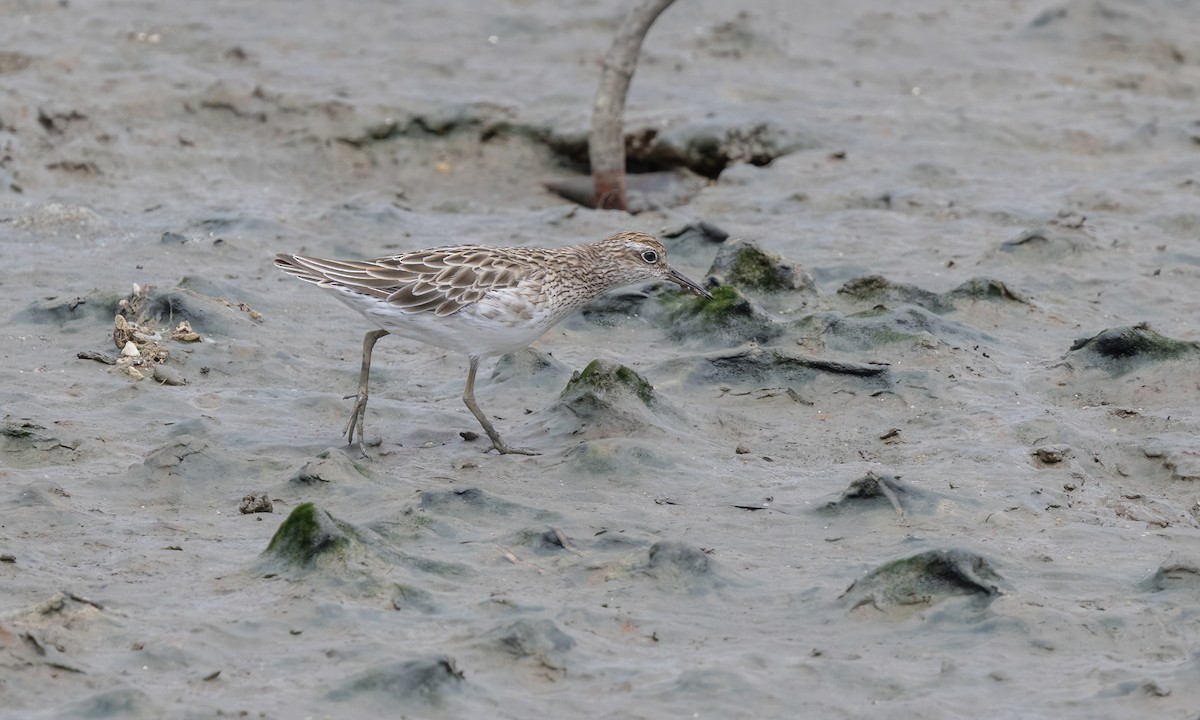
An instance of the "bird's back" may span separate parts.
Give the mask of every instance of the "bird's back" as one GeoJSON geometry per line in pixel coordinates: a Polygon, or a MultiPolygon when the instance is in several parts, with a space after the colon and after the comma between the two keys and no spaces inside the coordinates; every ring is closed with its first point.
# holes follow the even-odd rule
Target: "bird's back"
{"type": "Polygon", "coordinates": [[[285,254],[276,255],[275,266],[329,292],[390,333],[480,357],[507,353],[529,344],[573,310],[556,306],[545,287],[558,251],[529,248],[493,248],[478,246],[458,246],[417,251],[373,260],[357,261],[330,260],[285,254]]]}

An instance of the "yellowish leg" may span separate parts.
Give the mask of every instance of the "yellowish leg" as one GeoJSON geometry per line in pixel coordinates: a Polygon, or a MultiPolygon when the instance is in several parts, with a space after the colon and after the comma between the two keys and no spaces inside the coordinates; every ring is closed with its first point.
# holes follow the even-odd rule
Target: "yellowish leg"
{"type": "Polygon", "coordinates": [[[476,402],[474,394],[474,383],[480,358],[473,355],[470,359],[468,379],[464,390],[463,397],[464,402],[479,422],[491,440],[495,449],[501,454],[539,455],[539,453],[530,449],[509,447],[501,438],[491,423],[481,410],[476,402]]]}
{"type": "Polygon", "coordinates": [[[363,446],[365,421],[365,412],[368,400],[368,384],[372,352],[375,342],[389,333],[385,330],[380,329],[368,332],[364,337],[362,360],[358,393],[345,431],[349,444],[354,444],[354,438],[356,427],[358,431],[358,447],[363,457],[368,457],[363,446]]]}

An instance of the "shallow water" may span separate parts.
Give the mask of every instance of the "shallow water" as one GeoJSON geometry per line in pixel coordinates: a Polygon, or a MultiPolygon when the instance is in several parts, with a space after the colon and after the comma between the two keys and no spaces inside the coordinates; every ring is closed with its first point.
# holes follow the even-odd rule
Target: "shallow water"
{"type": "Polygon", "coordinates": [[[0,289],[5,389],[0,520],[0,697],[18,717],[307,716],[684,716],[964,717],[1193,717],[1197,701],[1197,362],[1199,17],[1183,3],[829,4],[701,1],[672,6],[653,28],[631,92],[627,130],[647,141],[646,162],[728,163],[689,204],[630,216],[571,207],[542,186],[569,177],[620,3],[324,6],[14,3],[0,7],[0,289]],[[693,228],[703,221],[792,263],[809,281],[779,292],[737,281],[749,318],[711,325],[655,288],[623,290],[547,333],[532,350],[481,369],[477,396],[509,442],[539,447],[540,457],[498,457],[458,434],[479,429],[460,401],[466,359],[389,337],[377,346],[367,427],[376,460],[364,463],[339,440],[357,375],[364,320],[270,265],[276,251],[359,258],[454,242],[563,245],[633,228],[664,235],[676,266],[701,279],[723,246],[693,228]],[[144,286],[179,386],[134,378],[77,352],[116,354],[112,314],[136,283],[144,286]],[[306,565],[264,553],[285,517],[310,502],[349,540],[306,565]],[[559,396],[574,373],[598,358],[632,367],[655,388],[649,405],[634,395],[559,396]],[[268,493],[274,513],[238,513],[249,493],[268,493]],[[169,340],[180,319],[189,319],[202,342],[169,340]]]}

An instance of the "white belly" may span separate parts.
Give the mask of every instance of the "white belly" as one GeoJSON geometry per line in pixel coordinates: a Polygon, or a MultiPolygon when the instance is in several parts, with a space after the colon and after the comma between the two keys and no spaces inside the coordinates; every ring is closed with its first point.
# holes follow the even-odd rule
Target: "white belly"
{"type": "Polygon", "coordinates": [[[390,333],[471,356],[484,357],[506,354],[530,344],[573,311],[575,307],[563,307],[549,313],[543,304],[528,302],[522,294],[513,290],[493,292],[479,302],[450,315],[438,316],[431,312],[407,313],[395,305],[375,298],[329,286],[325,286],[335,297],[362,314],[371,322],[390,333]]]}

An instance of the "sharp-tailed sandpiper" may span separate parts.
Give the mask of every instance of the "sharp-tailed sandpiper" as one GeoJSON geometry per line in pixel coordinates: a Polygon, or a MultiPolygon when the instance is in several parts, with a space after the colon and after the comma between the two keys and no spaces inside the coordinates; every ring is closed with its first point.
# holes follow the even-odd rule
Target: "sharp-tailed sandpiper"
{"type": "Polygon", "coordinates": [[[286,254],[276,255],[275,266],[331,293],[381,328],[365,333],[359,388],[345,433],[353,444],[356,428],[361,452],[372,350],[377,340],[390,333],[462,353],[470,359],[463,400],[501,454],[538,454],[506,444],[475,401],[474,382],[481,358],[508,353],[530,344],[553,326],[606,291],[649,280],[669,280],[698,295],[712,299],[706,289],[669,266],[663,244],[653,236],[639,232],[622,232],[600,241],[560,248],[492,247],[470,245],[435,248],[364,261],[325,260],[286,254]]]}

